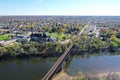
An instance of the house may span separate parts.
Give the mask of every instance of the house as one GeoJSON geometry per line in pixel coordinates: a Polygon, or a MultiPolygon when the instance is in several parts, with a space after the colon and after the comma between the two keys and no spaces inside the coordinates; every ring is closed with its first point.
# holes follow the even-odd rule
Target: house
{"type": "Polygon", "coordinates": [[[120,34],[118,33],[117,32],[116,37],[120,39],[120,34]]]}
{"type": "Polygon", "coordinates": [[[30,35],[31,39],[30,41],[34,41],[43,42],[50,41],[51,39],[51,37],[46,35],[45,31],[44,31],[37,33],[33,33],[30,35]]]}
{"type": "Polygon", "coordinates": [[[15,37],[16,41],[21,42],[23,45],[27,39],[28,43],[30,41],[30,37],[29,36],[19,35],[15,37]]]}
{"type": "Polygon", "coordinates": [[[5,27],[5,24],[1,23],[0,24],[0,29],[5,27]]]}
{"type": "Polygon", "coordinates": [[[44,41],[48,41],[49,39],[47,38],[49,38],[46,34],[34,33],[36,34],[31,34],[30,37],[31,37],[31,41],[40,41],[38,42],[44,41]]]}

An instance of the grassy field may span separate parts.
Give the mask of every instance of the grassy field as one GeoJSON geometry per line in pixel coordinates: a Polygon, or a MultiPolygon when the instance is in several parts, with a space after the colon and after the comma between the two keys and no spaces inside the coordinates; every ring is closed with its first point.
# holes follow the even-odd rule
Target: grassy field
{"type": "Polygon", "coordinates": [[[0,40],[5,40],[9,39],[8,35],[0,35],[0,40]]]}
{"type": "Polygon", "coordinates": [[[63,39],[65,36],[65,34],[61,34],[56,32],[54,33],[48,33],[47,31],[47,35],[50,36],[54,37],[58,39],[63,40],[63,39]]]}

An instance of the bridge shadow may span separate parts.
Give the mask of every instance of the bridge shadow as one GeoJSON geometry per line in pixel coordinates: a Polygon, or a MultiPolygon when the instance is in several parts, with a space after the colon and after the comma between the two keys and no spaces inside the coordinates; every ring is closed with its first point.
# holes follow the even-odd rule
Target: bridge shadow
{"type": "Polygon", "coordinates": [[[71,62],[74,56],[74,55],[71,56],[70,54],[69,59],[64,63],[66,64],[62,66],[65,66],[63,68],[66,72],[67,70],[68,69],[71,62]]]}

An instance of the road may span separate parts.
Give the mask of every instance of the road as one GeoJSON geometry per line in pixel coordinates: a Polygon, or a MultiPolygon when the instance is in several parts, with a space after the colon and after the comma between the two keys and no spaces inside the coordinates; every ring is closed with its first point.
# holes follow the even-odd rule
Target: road
{"type": "Polygon", "coordinates": [[[96,35],[94,36],[99,37],[99,33],[100,35],[99,31],[100,29],[95,26],[97,25],[93,24],[90,24],[92,20],[90,20],[87,25],[83,28],[79,34],[80,35],[83,33],[87,34],[91,34],[95,33],[96,35]]]}
{"type": "Polygon", "coordinates": [[[92,20],[90,20],[87,25],[83,28],[79,34],[80,36],[82,34],[85,29],[89,26],[92,20]]]}

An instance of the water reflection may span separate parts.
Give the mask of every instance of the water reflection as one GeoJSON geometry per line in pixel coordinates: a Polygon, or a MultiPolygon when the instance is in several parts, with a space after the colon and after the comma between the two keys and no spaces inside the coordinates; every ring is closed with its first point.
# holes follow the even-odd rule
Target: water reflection
{"type": "Polygon", "coordinates": [[[0,80],[41,80],[41,79],[48,71],[54,64],[58,58],[44,58],[46,59],[40,58],[31,58],[27,60],[24,60],[16,59],[12,61],[8,61],[0,62],[0,80]]]}
{"type": "Polygon", "coordinates": [[[81,71],[85,73],[100,73],[107,72],[120,71],[120,62],[119,64],[120,58],[120,53],[118,52],[114,53],[104,52],[100,52],[98,53],[83,53],[78,55],[74,55],[74,56],[69,66],[66,71],[69,75],[75,75],[79,72],[77,71],[81,71]]]}

